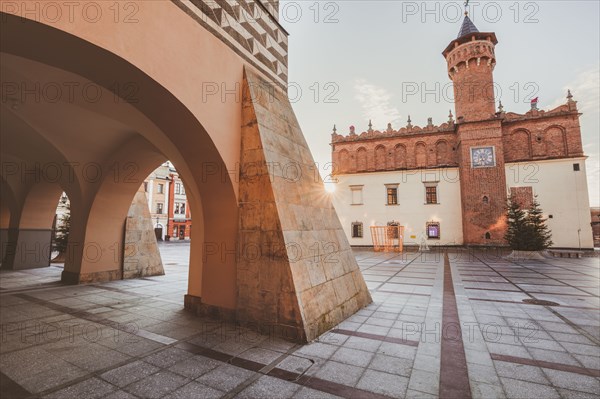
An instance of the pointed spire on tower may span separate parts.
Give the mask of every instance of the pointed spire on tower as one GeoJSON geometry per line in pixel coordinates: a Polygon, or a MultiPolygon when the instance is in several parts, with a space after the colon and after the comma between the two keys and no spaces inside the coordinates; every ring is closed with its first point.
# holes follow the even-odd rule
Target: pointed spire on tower
{"type": "Polygon", "coordinates": [[[470,34],[480,32],[468,16],[467,12],[466,14],[465,12],[465,17],[457,38],[461,38],[462,37],[470,34]]]}
{"type": "Polygon", "coordinates": [[[457,38],[461,38],[462,37],[470,34],[479,32],[479,31],[471,20],[468,15],[469,14],[467,9],[469,1],[470,0],[467,0],[464,4],[465,8],[465,12],[464,13],[465,17],[457,38]]]}

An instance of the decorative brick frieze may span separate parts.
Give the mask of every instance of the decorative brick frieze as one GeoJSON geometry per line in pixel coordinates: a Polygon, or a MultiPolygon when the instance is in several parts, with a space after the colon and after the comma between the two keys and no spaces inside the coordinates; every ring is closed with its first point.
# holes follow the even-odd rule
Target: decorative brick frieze
{"type": "Polygon", "coordinates": [[[288,34],[278,21],[278,1],[238,0],[171,0],[178,6],[226,44],[248,62],[268,77],[276,84],[286,90],[288,75],[288,34]]]}

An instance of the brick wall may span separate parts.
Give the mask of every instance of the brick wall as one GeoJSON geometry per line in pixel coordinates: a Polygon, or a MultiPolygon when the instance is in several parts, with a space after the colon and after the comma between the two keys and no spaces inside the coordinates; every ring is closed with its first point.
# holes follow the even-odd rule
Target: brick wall
{"type": "Polygon", "coordinates": [[[507,114],[503,121],[502,131],[505,150],[505,161],[510,162],[530,160],[551,159],[583,156],[583,151],[579,119],[579,115],[574,101],[547,112],[534,110],[522,115],[511,113],[507,114]]]}
{"type": "Polygon", "coordinates": [[[393,137],[362,139],[351,141],[334,143],[332,157],[335,174],[411,169],[429,167],[457,166],[458,162],[456,147],[456,134],[452,131],[418,134],[393,137]]]}

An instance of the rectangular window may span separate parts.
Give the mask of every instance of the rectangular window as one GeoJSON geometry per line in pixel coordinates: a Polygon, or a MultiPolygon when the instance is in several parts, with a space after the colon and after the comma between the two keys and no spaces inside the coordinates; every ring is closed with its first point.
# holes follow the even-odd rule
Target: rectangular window
{"type": "Polygon", "coordinates": [[[178,183],[176,183],[175,188],[175,194],[180,194],[181,189],[181,185],[178,183]]]}
{"type": "Polygon", "coordinates": [[[398,203],[398,189],[396,188],[392,188],[388,187],[387,190],[387,204],[390,205],[397,205],[398,203]]]}
{"type": "Polygon", "coordinates": [[[161,203],[157,203],[156,208],[156,213],[158,214],[162,214],[163,212],[163,204],[161,203]]]}
{"type": "Polygon", "coordinates": [[[184,202],[182,205],[181,203],[180,212],[183,215],[185,215],[185,210],[186,206],[184,202]]]}
{"type": "Polygon", "coordinates": [[[426,188],[425,186],[426,192],[426,203],[429,204],[436,204],[438,203],[437,194],[437,186],[427,186],[426,188]]]}
{"type": "Polygon", "coordinates": [[[440,237],[440,224],[436,222],[427,223],[426,229],[427,231],[427,237],[430,239],[439,239],[440,237]]]}
{"type": "Polygon", "coordinates": [[[350,186],[352,198],[351,199],[351,204],[354,205],[362,205],[363,203],[363,187],[362,185],[360,186],[350,186]]]}
{"type": "Polygon", "coordinates": [[[175,203],[175,208],[174,212],[175,214],[179,214],[180,212],[180,205],[179,203],[175,203]]]}
{"type": "Polygon", "coordinates": [[[573,171],[580,171],[580,164],[578,163],[574,163],[573,166],[573,171]]]}
{"type": "Polygon", "coordinates": [[[164,185],[162,184],[158,184],[157,191],[160,195],[161,194],[164,192],[164,185]]]}
{"type": "Polygon", "coordinates": [[[359,222],[353,222],[352,225],[352,238],[362,238],[363,236],[363,223],[359,222]]]}

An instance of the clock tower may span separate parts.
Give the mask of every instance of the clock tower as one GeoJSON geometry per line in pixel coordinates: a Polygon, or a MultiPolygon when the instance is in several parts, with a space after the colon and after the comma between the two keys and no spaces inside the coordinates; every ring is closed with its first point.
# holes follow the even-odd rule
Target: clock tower
{"type": "Polygon", "coordinates": [[[496,62],[494,49],[497,42],[495,33],[479,32],[466,13],[458,38],[453,40],[443,52],[447,62],[449,78],[453,81],[454,89],[458,160],[459,162],[464,245],[503,245],[505,230],[506,182],[502,136],[501,117],[495,113],[495,103],[493,81],[493,72],[496,62]]]}

